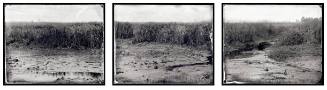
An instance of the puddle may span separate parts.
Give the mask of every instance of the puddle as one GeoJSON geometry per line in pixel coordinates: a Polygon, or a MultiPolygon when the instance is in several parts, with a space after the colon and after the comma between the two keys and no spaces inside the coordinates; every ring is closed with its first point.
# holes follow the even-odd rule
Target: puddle
{"type": "Polygon", "coordinates": [[[209,63],[195,63],[193,64],[183,64],[177,65],[169,66],[165,69],[168,71],[173,71],[173,69],[181,67],[191,66],[198,65],[207,65],[209,63]]]}

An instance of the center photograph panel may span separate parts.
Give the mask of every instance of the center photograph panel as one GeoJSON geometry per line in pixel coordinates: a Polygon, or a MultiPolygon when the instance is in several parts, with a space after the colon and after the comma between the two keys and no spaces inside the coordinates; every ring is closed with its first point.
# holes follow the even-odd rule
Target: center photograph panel
{"type": "Polygon", "coordinates": [[[214,50],[213,46],[214,24],[214,3],[142,3],[113,3],[113,47],[114,51],[113,64],[113,85],[214,85],[214,50]]]}

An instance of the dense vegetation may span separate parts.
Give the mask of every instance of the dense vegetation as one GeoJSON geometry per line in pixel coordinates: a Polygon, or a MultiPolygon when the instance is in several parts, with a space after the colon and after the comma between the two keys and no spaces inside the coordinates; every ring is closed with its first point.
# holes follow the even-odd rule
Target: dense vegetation
{"type": "Polygon", "coordinates": [[[268,56],[278,61],[284,61],[292,57],[311,56],[322,56],[322,34],[323,36],[322,27],[322,18],[302,18],[300,23],[298,24],[296,29],[291,31],[284,31],[280,37],[278,37],[279,42],[277,44],[269,54],[268,56]]]}
{"type": "Polygon", "coordinates": [[[321,55],[322,31],[322,18],[302,18],[300,22],[288,23],[270,23],[266,22],[248,23],[224,23],[223,29],[224,29],[223,33],[224,35],[223,39],[224,47],[224,56],[227,57],[236,55],[243,51],[256,49],[257,45],[261,42],[274,42],[273,48],[269,56],[270,57],[277,60],[282,61],[290,57],[294,57],[300,55],[311,53],[313,55],[321,55]],[[308,49],[311,50],[312,51],[308,51],[308,49]],[[317,52],[313,54],[312,52],[317,52]]]}
{"type": "Polygon", "coordinates": [[[183,45],[194,46],[198,46],[210,44],[210,32],[212,32],[212,23],[135,23],[119,22],[115,22],[115,34],[116,38],[127,39],[125,38],[130,38],[132,39],[134,43],[145,42],[152,42],[167,43],[183,45]]]}
{"type": "Polygon", "coordinates": [[[93,22],[89,22],[91,23],[6,23],[6,29],[5,27],[6,37],[6,45],[17,47],[43,48],[63,48],[82,49],[95,48],[99,48],[103,47],[104,39],[104,27],[103,23],[93,22]]]}

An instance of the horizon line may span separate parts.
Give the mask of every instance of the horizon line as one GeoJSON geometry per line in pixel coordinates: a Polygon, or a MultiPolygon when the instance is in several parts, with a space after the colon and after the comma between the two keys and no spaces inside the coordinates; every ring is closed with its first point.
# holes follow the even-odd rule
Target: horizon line
{"type": "Polygon", "coordinates": [[[135,23],[211,23],[214,21],[206,21],[192,22],[175,22],[177,21],[171,22],[163,22],[165,21],[161,22],[156,21],[144,22],[130,21],[120,21],[114,20],[114,22],[122,22],[135,23]]]}
{"type": "Polygon", "coordinates": [[[86,22],[87,21],[79,22],[60,22],[46,21],[38,22],[40,21],[36,22],[30,21],[3,21],[6,23],[90,23],[94,22],[105,23],[102,21],[88,21],[86,22]]]}

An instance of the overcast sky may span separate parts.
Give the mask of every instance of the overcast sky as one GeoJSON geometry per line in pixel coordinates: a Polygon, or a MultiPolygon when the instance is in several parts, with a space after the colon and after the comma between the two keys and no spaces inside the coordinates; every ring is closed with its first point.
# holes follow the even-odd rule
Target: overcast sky
{"type": "Polygon", "coordinates": [[[5,7],[5,21],[8,22],[58,22],[103,22],[103,8],[99,5],[9,5],[5,7]]]}
{"type": "Polygon", "coordinates": [[[322,9],[317,5],[227,5],[223,7],[224,11],[224,14],[223,12],[224,17],[224,21],[231,22],[259,22],[263,21],[274,22],[296,22],[296,20],[300,20],[302,16],[303,17],[321,17],[322,13],[322,9]]]}
{"type": "Polygon", "coordinates": [[[114,9],[115,16],[114,17],[115,21],[132,22],[203,22],[212,21],[212,18],[213,10],[211,5],[116,5],[114,9]]]}

